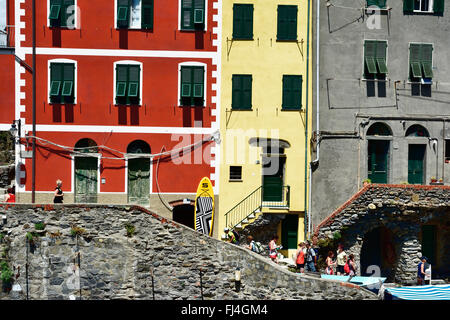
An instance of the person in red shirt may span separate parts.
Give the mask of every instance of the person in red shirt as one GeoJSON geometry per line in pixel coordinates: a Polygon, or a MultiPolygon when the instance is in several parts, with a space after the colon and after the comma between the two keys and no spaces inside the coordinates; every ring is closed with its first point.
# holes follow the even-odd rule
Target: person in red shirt
{"type": "Polygon", "coordinates": [[[7,190],[8,194],[5,197],[5,202],[10,203],[15,203],[15,189],[14,187],[12,188],[8,188],[7,190]]]}

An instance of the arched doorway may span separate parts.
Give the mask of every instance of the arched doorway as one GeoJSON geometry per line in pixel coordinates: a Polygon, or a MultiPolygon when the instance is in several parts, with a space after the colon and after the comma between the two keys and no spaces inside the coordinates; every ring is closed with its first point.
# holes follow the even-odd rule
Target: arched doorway
{"type": "Polygon", "coordinates": [[[397,260],[397,256],[395,251],[394,238],[393,234],[390,230],[383,226],[371,230],[365,234],[360,256],[361,276],[378,276],[387,277],[388,282],[393,280],[394,275],[394,266],[397,260]],[[378,270],[381,271],[379,275],[373,273],[378,270]]]}
{"type": "Polygon", "coordinates": [[[178,205],[173,208],[173,219],[174,221],[189,227],[193,229],[195,229],[195,209],[194,205],[190,204],[181,204],[183,205],[178,205]]]}
{"type": "Polygon", "coordinates": [[[75,203],[97,203],[98,170],[98,157],[94,155],[98,152],[97,144],[93,140],[86,138],[78,141],[75,146],[75,150],[77,153],[74,159],[75,163],[74,167],[75,171],[74,175],[75,177],[75,188],[74,197],[75,203]]]}
{"type": "Polygon", "coordinates": [[[392,131],[388,126],[380,122],[376,122],[367,130],[368,148],[368,177],[372,183],[388,183],[389,170],[390,164],[389,153],[391,141],[383,137],[392,136],[392,131]]]}
{"type": "Polygon", "coordinates": [[[128,145],[127,154],[128,159],[127,163],[128,169],[128,188],[127,192],[128,196],[128,203],[149,206],[150,190],[150,185],[151,181],[150,176],[151,158],[150,160],[151,151],[150,146],[145,141],[139,140],[135,140],[128,145]]]}

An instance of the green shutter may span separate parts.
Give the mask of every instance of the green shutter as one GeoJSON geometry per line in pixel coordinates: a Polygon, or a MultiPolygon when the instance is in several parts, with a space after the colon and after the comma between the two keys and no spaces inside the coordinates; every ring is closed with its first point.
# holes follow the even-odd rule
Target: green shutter
{"type": "Polygon", "coordinates": [[[433,77],[432,66],[432,56],[433,46],[430,44],[422,44],[421,47],[421,63],[423,70],[425,79],[426,78],[431,78],[433,77]]]}
{"type": "Polygon", "coordinates": [[[72,94],[73,86],[73,82],[71,81],[64,81],[63,83],[62,96],[71,96],[72,94]]]}
{"type": "Polygon", "coordinates": [[[302,101],[302,76],[290,75],[283,75],[283,87],[282,108],[285,109],[300,110],[302,101]]]}
{"type": "MultiPolygon", "coordinates": [[[[181,67],[181,97],[184,98],[189,98],[191,97],[192,87],[192,69],[189,67],[181,67]]],[[[185,105],[184,101],[180,104],[185,105]]]]}
{"type": "Polygon", "coordinates": [[[251,109],[252,105],[252,75],[233,75],[232,80],[232,109],[240,110],[245,109],[251,109]]]}
{"type": "Polygon", "coordinates": [[[62,4],[60,18],[61,16],[61,21],[60,25],[63,27],[67,27],[70,16],[74,14],[75,11],[72,11],[68,12],[68,8],[72,6],[74,6],[74,0],[62,0],[62,4]]]}
{"type": "Polygon", "coordinates": [[[376,6],[380,8],[386,8],[386,0],[367,0],[367,7],[374,6],[376,6]]]}
{"type": "Polygon", "coordinates": [[[423,78],[421,77],[429,78],[433,78],[432,65],[432,56],[433,46],[430,44],[410,44],[410,66],[411,72],[410,77],[417,78],[423,78]]]}
{"type": "Polygon", "coordinates": [[[139,83],[137,82],[130,82],[128,86],[128,96],[132,97],[136,97],[138,96],[139,88],[139,83]]]}
{"type": "Polygon", "coordinates": [[[376,74],[377,72],[376,62],[375,61],[376,57],[377,41],[370,40],[366,40],[364,46],[364,55],[365,63],[367,70],[369,74],[376,74]]]}
{"type": "MultiPolygon", "coordinates": [[[[193,97],[196,98],[203,98],[204,84],[204,68],[202,67],[197,67],[193,68],[193,97]]],[[[202,103],[203,105],[203,100],[202,103]]]]}
{"type": "Polygon", "coordinates": [[[127,84],[128,83],[119,81],[117,82],[116,91],[116,96],[119,97],[125,97],[126,93],[127,84]]]}
{"type": "Polygon", "coordinates": [[[141,19],[141,28],[144,29],[153,29],[154,9],[154,7],[153,0],[142,0],[141,19]]]}
{"type": "Polygon", "coordinates": [[[403,9],[404,13],[412,13],[414,10],[414,0],[404,0],[403,5],[403,9]]]}
{"type": "Polygon", "coordinates": [[[434,13],[443,14],[444,12],[444,8],[445,0],[434,0],[434,2],[433,9],[434,13]]]}
{"type": "Polygon", "coordinates": [[[253,38],[253,4],[233,4],[233,39],[249,40],[253,38]]]}
{"type": "Polygon", "coordinates": [[[386,58],[386,54],[387,42],[385,41],[377,41],[376,44],[376,63],[378,67],[378,73],[383,74],[387,74],[388,70],[387,71],[386,58]]]}
{"type": "Polygon", "coordinates": [[[278,5],[278,15],[277,36],[277,40],[297,40],[297,23],[298,7],[291,5],[278,5]]]}
{"type": "Polygon", "coordinates": [[[130,12],[131,3],[130,5],[130,0],[117,0],[117,27],[120,28],[128,28],[129,26],[130,12]]]}
{"type": "Polygon", "coordinates": [[[57,4],[51,5],[49,19],[59,19],[60,14],[61,10],[61,5],[55,5],[57,4]]]}
{"type": "Polygon", "coordinates": [[[193,29],[193,13],[192,15],[193,9],[193,0],[182,0],[181,11],[181,29],[193,29]]]}
{"type": "Polygon", "coordinates": [[[204,23],[204,10],[202,9],[195,9],[194,12],[194,23],[196,24],[200,24],[204,23]]]}
{"type": "Polygon", "coordinates": [[[53,96],[58,96],[59,94],[60,89],[61,85],[61,81],[51,81],[50,95],[53,96]]]}

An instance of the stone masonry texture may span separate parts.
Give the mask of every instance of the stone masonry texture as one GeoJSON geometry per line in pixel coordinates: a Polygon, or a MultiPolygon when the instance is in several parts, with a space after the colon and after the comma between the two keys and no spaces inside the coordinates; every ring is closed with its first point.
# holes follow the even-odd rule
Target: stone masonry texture
{"type": "Polygon", "coordinates": [[[135,299],[139,300],[148,299],[166,300],[179,299],[197,300],[202,298],[227,300],[238,299],[377,299],[376,295],[358,286],[294,274],[272,263],[268,259],[246,249],[208,237],[188,228],[161,217],[141,207],[94,205],[33,205],[18,204],[0,206],[2,215],[6,215],[7,221],[1,230],[3,234],[1,245],[3,257],[14,272],[14,290],[1,292],[1,299],[26,299],[27,288],[30,299],[135,299]],[[236,268],[241,270],[242,278],[238,291],[234,280],[236,268]],[[27,246],[27,232],[35,234],[33,245],[27,246]],[[127,236],[126,224],[134,226],[135,231],[131,236],[127,236]],[[45,224],[45,230],[35,230],[41,221],[45,224]],[[78,227],[78,235],[72,235],[78,227]]]}

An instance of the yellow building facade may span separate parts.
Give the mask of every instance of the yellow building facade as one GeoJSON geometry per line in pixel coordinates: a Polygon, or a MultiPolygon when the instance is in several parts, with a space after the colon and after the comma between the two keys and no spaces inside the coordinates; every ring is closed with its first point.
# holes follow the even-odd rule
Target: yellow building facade
{"type": "Polygon", "coordinates": [[[221,134],[220,199],[217,215],[220,239],[224,237],[224,227],[242,229],[252,223],[262,212],[277,215],[280,219],[273,228],[279,236],[279,244],[283,244],[282,254],[287,257],[295,252],[297,243],[305,239],[304,215],[307,209],[308,167],[310,159],[309,143],[311,130],[312,92],[312,59],[311,0],[289,0],[267,1],[248,0],[244,1],[223,1],[222,14],[221,110],[220,121],[221,134]]]}

